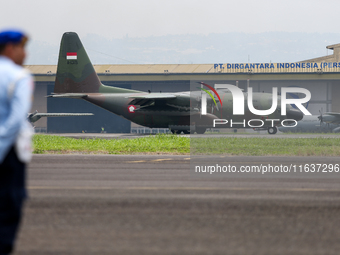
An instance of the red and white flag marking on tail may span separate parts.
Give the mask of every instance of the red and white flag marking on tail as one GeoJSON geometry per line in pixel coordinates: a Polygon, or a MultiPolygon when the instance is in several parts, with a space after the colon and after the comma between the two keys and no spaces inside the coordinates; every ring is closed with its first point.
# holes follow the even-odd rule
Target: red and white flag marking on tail
{"type": "Polygon", "coordinates": [[[69,60],[76,60],[77,58],[77,52],[68,52],[66,56],[66,59],[69,60]]]}

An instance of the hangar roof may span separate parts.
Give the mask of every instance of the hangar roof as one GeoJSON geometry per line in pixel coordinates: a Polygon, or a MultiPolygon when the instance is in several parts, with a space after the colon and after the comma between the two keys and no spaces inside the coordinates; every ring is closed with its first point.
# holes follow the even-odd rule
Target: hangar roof
{"type": "Polygon", "coordinates": [[[326,47],[328,49],[333,50],[333,54],[321,57],[311,59],[303,61],[300,62],[339,62],[340,60],[340,44],[334,44],[326,47]]]}
{"type": "Polygon", "coordinates": [[[330,45],[325,48],[330,49],[334,50],[335,48],[339,48],[340,46],[340,44],[332,44],[334,45],[330,45]]]}
{"type": "MultiPolygon", "coordinates": [[[[138,65],[134,64],[120,65],[94,65],[94,68],[97,74],[102,75],[150,75],[162,75],[173,74],[171,75],[179,74],[177,75],[185,74],[189,75],[202,74],[252,74],[259,73],[257,74],[269,73],[273,74],[278,73],[318,73],[323,72],[340,73],[340,62],[333,62],[334,58],[330,57],[324,57],[320,59],[313,59],[308,61],[304,61],[291,63],[237,63],[233,64],[229,63],[223,64],[144,64],[138,65]]],[[[34,76],[47,76],[56,74],[57,66],[53,65],[27,65],[26,67],[34,76]]]]}
{"type": "MultiPolygon", "coordinates": [[[[114,74],[153,74],[176,73],[207,73],[211,71],[214,72],[214,64],[143,64],[139,65],[133,64],[129,64],[125,65],[94,65],[95,70],[97,73],[114,74]]],[[[55,74],[57,69],[57,65],[26,65],[25,67],[29,69],[32,74],[41,75],[55,74]]]]}

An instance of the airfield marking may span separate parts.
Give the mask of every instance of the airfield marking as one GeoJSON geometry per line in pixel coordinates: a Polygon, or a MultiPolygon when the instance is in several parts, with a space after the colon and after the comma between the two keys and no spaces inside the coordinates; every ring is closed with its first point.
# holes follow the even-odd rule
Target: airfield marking
{"type": "MultiPolygon", "coordinates": [[[[258,164],[262,164],[281,165],[286,163],[278,162],[272,162],[268,161],[266,162],[262,161],[258,162],[250,161],[241,161],[243,162],[237,161],[233,161],[232,159],[232,155],[231,157],[227,155],[225,156],[217,156],[220,158],[226,158],[226,161],[218,162],[221,163],[225,163],[232,164],[230,163],[237,164],[249,164],[253,165],[258,164]],[[227,160],[230,159],[232,160],[227,160]]],[[[164,159],[145,160],[127,161],[124,163],[161,163],[165,161],[175,161],[180,160],[175,158],[162,158],[164,159]]],[[[181,160],[195,160],[195,158],[182,158],[184,159],[180,159],[181,160]]],[[[194,163],[198,163],[200,162],[196,162],[194,163]]]]}
{"type": "Polygon", "coordinates": [[[136,161],[126,161],[126,163],[139,163],[148,162],[145,160],[140,160],[136,161]]]}
{"type": "Polygon", "coordinates": [[[153,162],[157,162],[164,161],[175,160],[171,158],[166,158],[164,159],[157,159],[151,161],[153,162]]]}
{"type": "MultiPolygon", "coordinates": [[[[129,161],[126,161],[126,163],[145,163],[150,162],[148,163],[157,162],[170,161],[179,160],[179,159],[173,158],[162,158],[162,159],[146,160],[129,161]]],[[[190,160],[190,158],[182,158],[184,159],[180,159],[181,160],[190,160]]]]}
{"type": "MultiPolygon", "coordinates": [[[[269,190],[265,188],[244,188],[240,187],[234,188],[229,188],[207,187],[59,187],[55,186],[51,187],[45,186],[29,186],[28,189],[31,190],[54,190],[52,189],[59,190],[63,189],[74,190],[210,190],[215,191],[213,190],[238,191],[254,191],[269,190]]],[[[340,190],[334,189],[320,189],[302,188],[298,188],[284,189],[281,188],[273,190],[277,191],[281,191],[302,192],[340,192],[340,190]]]]}

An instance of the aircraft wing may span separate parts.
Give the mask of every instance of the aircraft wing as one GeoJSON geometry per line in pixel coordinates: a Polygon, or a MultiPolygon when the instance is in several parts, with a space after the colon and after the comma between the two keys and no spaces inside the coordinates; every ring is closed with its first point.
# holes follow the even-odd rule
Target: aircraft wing
{"type": "Polygon", "coordinates": [[[89,96],[87,94],[75,93],[69,93],[65,94],[53,94],[46,97],[62,98],[84,98],[89,96]]]}
{"type": "Polygon", "coordinates": [[[336,117],[340,119],[340,113],[332,112],[327,112],[323,114],[327,115],[331,115],[336,117]]]}
{"type": "Polygon", "coordinates": [[[91,113],[37,113],[33,116],[46,117],[56,117],[73,116],[90,116],[95,114],[91,113]]]}
{"type": "Polygon", "coordinates": [[[36,110],[36,112],[28,114],[28,120],[32,123],[36,122],[37,121],[42,117],[57,117],[74,116],[88,116],[95,115],[92,113],[38,113],[36,110]]]}

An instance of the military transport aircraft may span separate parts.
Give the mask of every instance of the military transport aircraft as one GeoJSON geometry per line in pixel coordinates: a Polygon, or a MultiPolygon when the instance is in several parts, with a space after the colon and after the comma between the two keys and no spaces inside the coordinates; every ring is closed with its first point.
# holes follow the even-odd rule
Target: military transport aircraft
{"type": "Polygon", "coordinates": [[[294,132],[292,133],[298,132],[321,133],[326,133],[331,132],[336,133],[340,132],[340,113],[331,112],[327,112],[323,114],[321,110],[319,115],[304,116],[302,120],[298,121],[296,126],[294,127],[289,127],[289,125],[286,127],[279,127],[280,132],[294,132]]]}
{"type": "Polygon", "coordinates": [[[327,125],[332,124],[340,125],[340,113],[332,112],[327,112],[323,114],[321,110],[320,112],[320,116],[318,116],[318,120],[319,119],[321,123],[326,123],[327,125]]]}
{"type": "MultiPolygon", "coordinates": [[[[144,126],[152,128],[170,128],[173,133],[178,132],[182,132],[187,133],[191,132],[204,133],[206,129],[212,127],[213,120],[220,119],[229,119],[235,117],[234,122],[244,123],[245,125],[240,127],[249,128],[248,120],[259,119],[259,123],[264,123],[260,129],[266,129],[269,133],[273,134],[277,132],[277,126],[281,126],[281,121],[285,119],[292,119],[297,121],[302,119],[303,114],[299,111],[294,109],[288,104],[286,107],[286,116],[281,116],[279,107],[271,114],[267,116],[261,116],[255,115],[249,111],[248,107],[245,107],[245,111],[243,116],[233,116],[232,93],[228,90],[224,89],[218,90],[218,99],[214,96],[207,100],[207,113],[203,115],[201,112],[202,91],[199,87],[197,91],[192,91],[173,93],[151,93],[103,85],[100,81],[77,34],[73,32],[68,32],[63,34],[61,42],[55,83],[54,92],[50,97],[59,98],[71,98],[82,99],[94,104],[135,123],[144,126]],[[269,121],[262,121],[268,119],[275,119],[275,122],[269,121]]],[[[253,93],[254,108],[266,110],[272,107],[272,94],[266,93],[253,93]]],[[[212,87],[204,83],[196,86],[204,86],[212,91],[212,87]]],[[[207,89],[203,90],[211,94],[207,89]]],[[[222,127],[232,127],[229,125],[222,127]]]]}
{"type": "Polygon", "coordinates": [[[27,118],[30,123],[32,124],[40,119],[40,118],[45,117],[59,117],[76,116],[90,116],[94,114],[90,113],[38,113],[38,111],[33,112],[35,113],[29,113],[27,118]]]}
{"type": "Polygon", "coordinates": [[[296,126],[281,127],[277,128],[280,129],[278,130],[285,133],[288,132],[297,133],[295,132],[302,133],[306,132],[311,133],[318,133],[339,132],[340,128],[338,124],[329,124],[321,122],[320,123],[319,117],[321,116],[315,115],[312,115],[308,116],[304,116],[302,120],[298,121],[296,126]]]}

